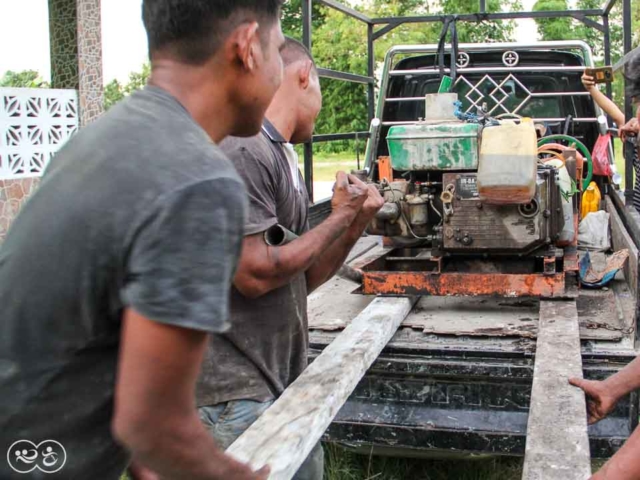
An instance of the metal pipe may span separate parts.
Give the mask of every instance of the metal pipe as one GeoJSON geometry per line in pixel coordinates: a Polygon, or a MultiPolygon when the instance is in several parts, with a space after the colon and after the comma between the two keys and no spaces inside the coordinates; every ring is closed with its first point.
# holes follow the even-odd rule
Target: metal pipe
{"type": "Polygon", "coordinates": [[[327,78],[348,81],[356,83],[371,84],[375,84],[375,79],[371,77],[360,75],[344,72],[323,68],[317,68],[318,74],[321,78],[327,78]]]}
{"type": "Polygon", "coordinates": [[[328,134],[314,135],[313,139],[314,143],[323,142],[327,142],[341,140],[351,140],[364,138],[368,138],[371,132],[365,131],[360,132],[341,133],[335,134],[328,134]]]}
{"type": "MultiPolygon", "coordinates": [[[[606,13],[603,17],[603,23],[605,28],[604,35],[604,59],[605,65],[611,65],[611,51],[610,40],[611,42],[610,31],[609,17],[606,13]]],[[[613,97],[612,96],[612,85],[609,81],[606,84],[606,93],[609,98],[613,97]]]]}
{"type": "MultiPolygon", "coordinates": [[[[416,121],[387,121],[382,123],[382,126],[409,125],[412,125],[416,123],[416,121]]],[[[595,117],[588,117],[584,118],[580,117],[581,118],[573,118],[572,120],[573,122],[588,123],[594,123],[599,120],[595,117]]],[[[554,122],[565,122],[567,118],[539,118],[534,117],[531,119],[535,121],[554,122]]]]}
{"type": "MultiPolygon", "coordinates": [[[[635,145],[626,140],[624,148],[625,168],[625,198],[627,206],[633,206],[633,158],[635,145]]],[[[623,39],[624,53],[626,54],[632,50],[632,41],[631,0],[623,0],[623,39]]],[[[632,100],[629,95],[625,95],[625,119],[630,120],[633,116],[632,100]]],[[[628,84],[625,77],[625,89],[628,84]]],[[[627,68],[625,65],[625,73],[627,68]]]]}
{"type": "Polygon", "coordinates": [[[577,14],[574,13],[572,16],[583,23],[587,26],[593,28],[602,33],[604,33],[605,29],[604,25],[597,22],[583,15],[577,14]]]}
{"type": "Polygon", "coordinates": [[[337,2],[333,0],[317,0],[318,3],[323,4],[349,16],[356,19],[368,24],[372,24],[371,18],[360,12],[356,11],[356,10],[341,3],[337,2]]]}
{"type": "MultiPolygon", "coordinates": [[[[632,50],[632,17],[631,0],[623,0],[623,30],[624,40],[623,42],[625,55],[632,50]]],[[[625,95],[625,117],[628,121],[633,117],[632,100],[628,95],[625,95]]],[[[626,86],[626,80],[625,82],[625,88],[626,86]]]]}
{"type": "MultiPolygon", "coordinates": [[[[580,92],[550,92],[534,93],[530,94],[530,98],[552,97],[569,96],[590,96],[589,92],[582,91],[580,92]]],[[[386,98],[385,102],[389,103],[404,102],[424,102],[426,97],[393,97],[391,98],[386,98]]]]}
{"type": "Polygon", "coordinates": [[[308,195],[311,203],[315,202],[314,201],[313,174],[313,142],[308,142],[304,144],[304,159],[305,181],[306,186],[308,195]]]}
{"type": "Polygon", "coordinates": [[[619,0],[608,0],[608,1],[603,11],[603,15],[608,15],[611,11],[617,2],[619,0]]]}
{"type": "Polygon", "coordinates": [[[274,225],[264,232],[264,239],[266,244],[273,247],[277,247],[285,245],[291,242],[299,237],[294,233],[279,224],[274,225]]]}
{"type": "MultiPolygon", "coordinates": [[[[566,72],[570,71],[575,72],[580,72],[584,71],[584,67],[580,66],[572,67],[567,66],[563,67],[488,67],[484,68],[476,67],[460,69],[456,69],[459,74],[470,73],[478,73],[501,72],[507,73],[520,72],[566,72]]],[[[439,74],[439,72],[431,69],[408,69],[406,70],[391,70],[388,75],[392,76],[421,75],[432,75],[439,74]]],[[[449,72],[451,70],[445,67],[445,72],[449,72]]]]}
{"type": "Polygon", "coordinates": [[[363,273],[361,270],[353,268],[346,264],[343,264],[340,268],[336,274],[339,277],[353,282],[358,284],[362,284],[363,280],[363,273]]]}
{"type": "MultiPolygon", "coordinates": [[[[374,79],[375,71],[375,65],[374,32],[374,25],[370,23],[367,28],[367,46],[368,56],[367,73],[368,77],[374,79]]],[[[368,122],[370,123],[375,115],[375,81],[368,84],[368,122]]]]}
{"type": "MultiPolygon", "coordinates": [[[[303,33],[303,44],[307,47],[309,51],[312,51],[312,22],[313,18],[312,3],[313,0],[302,0],[303,33]]],[[[304,159],[305,183],[310,200],[313,202],[313,146],[311,142],[307,142],[304,146],[304,159]]]]}
{"type": "Polygon", "coordinates": [[[312,0],[302,0],[302,16],[303,38],[302,40],[304,45],[311,51],[311,45],[312,23],[312,0]]]}
{"type": "MultiPolygon", "coordinates": [[[[475,22],[486,20],[504,20],[528,18],[537,19],[565,17],[573,17],[577,15],[600,17],[604,11],[597,9],[587,9],[585,10],[542,11],[526,12],[504,12],[477,14],[465,14],[457,15],[458,21],[475,22]]],[[[430,16],[392,17],[386,17],[372,18],[371,22],[376,25],[387,24],[420,23],[429,23],[442,21],[444,15],[433,15],[430,16]]]]}
{"type": "Polygon", "coordinates": [[[382,37],[394,29],[400,26],[401,25],[395,24],[389,24],[375,31],[373,35],[373,39],[376,40],[382,37]]]}

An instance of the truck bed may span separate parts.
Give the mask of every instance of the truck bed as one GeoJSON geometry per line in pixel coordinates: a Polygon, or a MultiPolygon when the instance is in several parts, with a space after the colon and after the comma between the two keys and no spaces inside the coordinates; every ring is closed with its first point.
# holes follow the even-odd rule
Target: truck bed
{"type": "MultiPolygon", "coordinates": [[[[534,299],[423,297],[358,386],[327,432],[324,438],[362,451],[412,456],[497,454],[522,455],[524,451],[535,354],[539,301],[534,299]]],[[[611,204],[613,249],[630,248],[628,267],[604,290],[580,290],[577,302],[581,329],[582,351],[585,379],[603,379],[616,372],[635,357],[637,278],[638,252],[624,229],[615,209],[611,204]]],[[[357,285],[347,280],[336,277],[309,296],[310,357],[314,359],[373,298],[353,293],[357,285]]],[[[620,403],[613,414],[605,420],[589,428],[592,458],[610,457],[622,444],[638,423],[638,396],[634,393],[620,403]]],[[[364,237],[353,251],[350,260],[380,247],[378,237],[364,237]]]]}

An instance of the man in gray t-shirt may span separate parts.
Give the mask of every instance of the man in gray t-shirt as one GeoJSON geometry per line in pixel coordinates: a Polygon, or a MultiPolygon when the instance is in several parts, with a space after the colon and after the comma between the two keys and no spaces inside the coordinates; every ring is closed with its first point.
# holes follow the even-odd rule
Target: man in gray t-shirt
{"type": "MultiPolygon", "coordinates": [[[[307,323],[307,294],[333,276],[383,201],[376,188],[369,188],[355,177],[338,174],[330,217],[315,229],[309,231],[308,216],[309,201],[297,164],[297,157],[289,143],[300,143],[310,139],[321,104],[319,79],[311,56],[299,42],[288,38],[282,53],[285,70],[283,83],[268,110],[261,134],[249,139],[229,138],[220,146],[234,163],[248,190],[249,205],[244,230],[245,238],[231,299],[232,328],[224,334],[211,336],[197,391],[197,397],[201,418],[221,445],[228,446],[261,415],[306,368],[308,344],[307,323]],[[284,246],[267,247],[263,233],[278,223],[301,237],[284,246]]],[[[316,480],[322,478],[323,465],[322,448],[317,446],[296,475],[295,480],[316,480]]]]}
{"type": "Polygon", "coordinates": [[[278,20],[280,1],[144,0],[143,15],[149,38],[152,69],[149,87],[133,95],[79,133],[54,157],[37,192],[18,216],[0,250],[0,451],[8,461],[0,460],[0,478],[105,479],[118,480],[132,456],[138,464],[133,474],[156,472],[163,478],[242,480],[267,478],[265,470],[258,473],[223,454],[202,426],[195,408],[194,390],[208,334],[222,332],[229,328],[228,297],[241,244],[246,202],[243,183],[216,143],[228,135],[253,135],[258,132],[267,107],[282,78],[282,64],[279,51],[284,41],[278,20]]]}

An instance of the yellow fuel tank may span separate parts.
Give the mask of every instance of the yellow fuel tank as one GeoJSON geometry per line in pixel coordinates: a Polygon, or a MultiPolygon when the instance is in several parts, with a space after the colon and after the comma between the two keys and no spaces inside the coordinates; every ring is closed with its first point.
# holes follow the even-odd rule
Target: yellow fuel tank
{"type": "Polygon", "coordinates": [[[595,182],[591,182],[584,193],[583,193],[581,205],[581,218],[584,218],[590,213],[599,211],[601,199],[601,194],[599,189],[595,182]]]}

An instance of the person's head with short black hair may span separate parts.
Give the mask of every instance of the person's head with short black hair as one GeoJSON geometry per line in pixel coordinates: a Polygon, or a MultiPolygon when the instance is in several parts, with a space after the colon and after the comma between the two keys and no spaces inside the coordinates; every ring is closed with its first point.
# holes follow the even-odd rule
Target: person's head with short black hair
{"type": "MultiPolygon", "coordinates": [[[[149,45],[149,54],[152,59],[157,52],[172,56],[176,59],[186,63],[199,65],[205,62],[217,52],[230,33],[241,24],[255,21],[262,27],[269,27],[278,22],[282,0],[143,0],[143,20],[147,33],[149,45]]],[[[262,28],[263,40],[268,41],[268,28],[262,28]]]]}
{"type": "Polygon", "coordinates": [[[142,15],[148,38],[152,72],[150,84],[160,87],[175,96],[217,142],[227,135],[250,136],[258,133],[265,112],[282,79],[282,60],[279,52],[284,45],[279,16],[283,0],[142,0],[142,15]]]}
{"type": "Polygon", "coordinates": [[[284,132],[292,144],[303,143],[312,138],[316,120],[322,106],[322,97],[318,73],[313,57],[307,48],[301,42],[287,36],[281,52],[284,66],[284,76],[282,84],[267,112],[267,117],[278,126],[287,125],[288,132],[284,132]]]}
{"type": "Polygon", "coordinates": [[[284,45],[281,52],[283,63],[285,68],[292,64],[301,60],[309,60],[316,70],[316,65],[311,53],[305,45],[296,39],[286,36],[284,45]]]}

